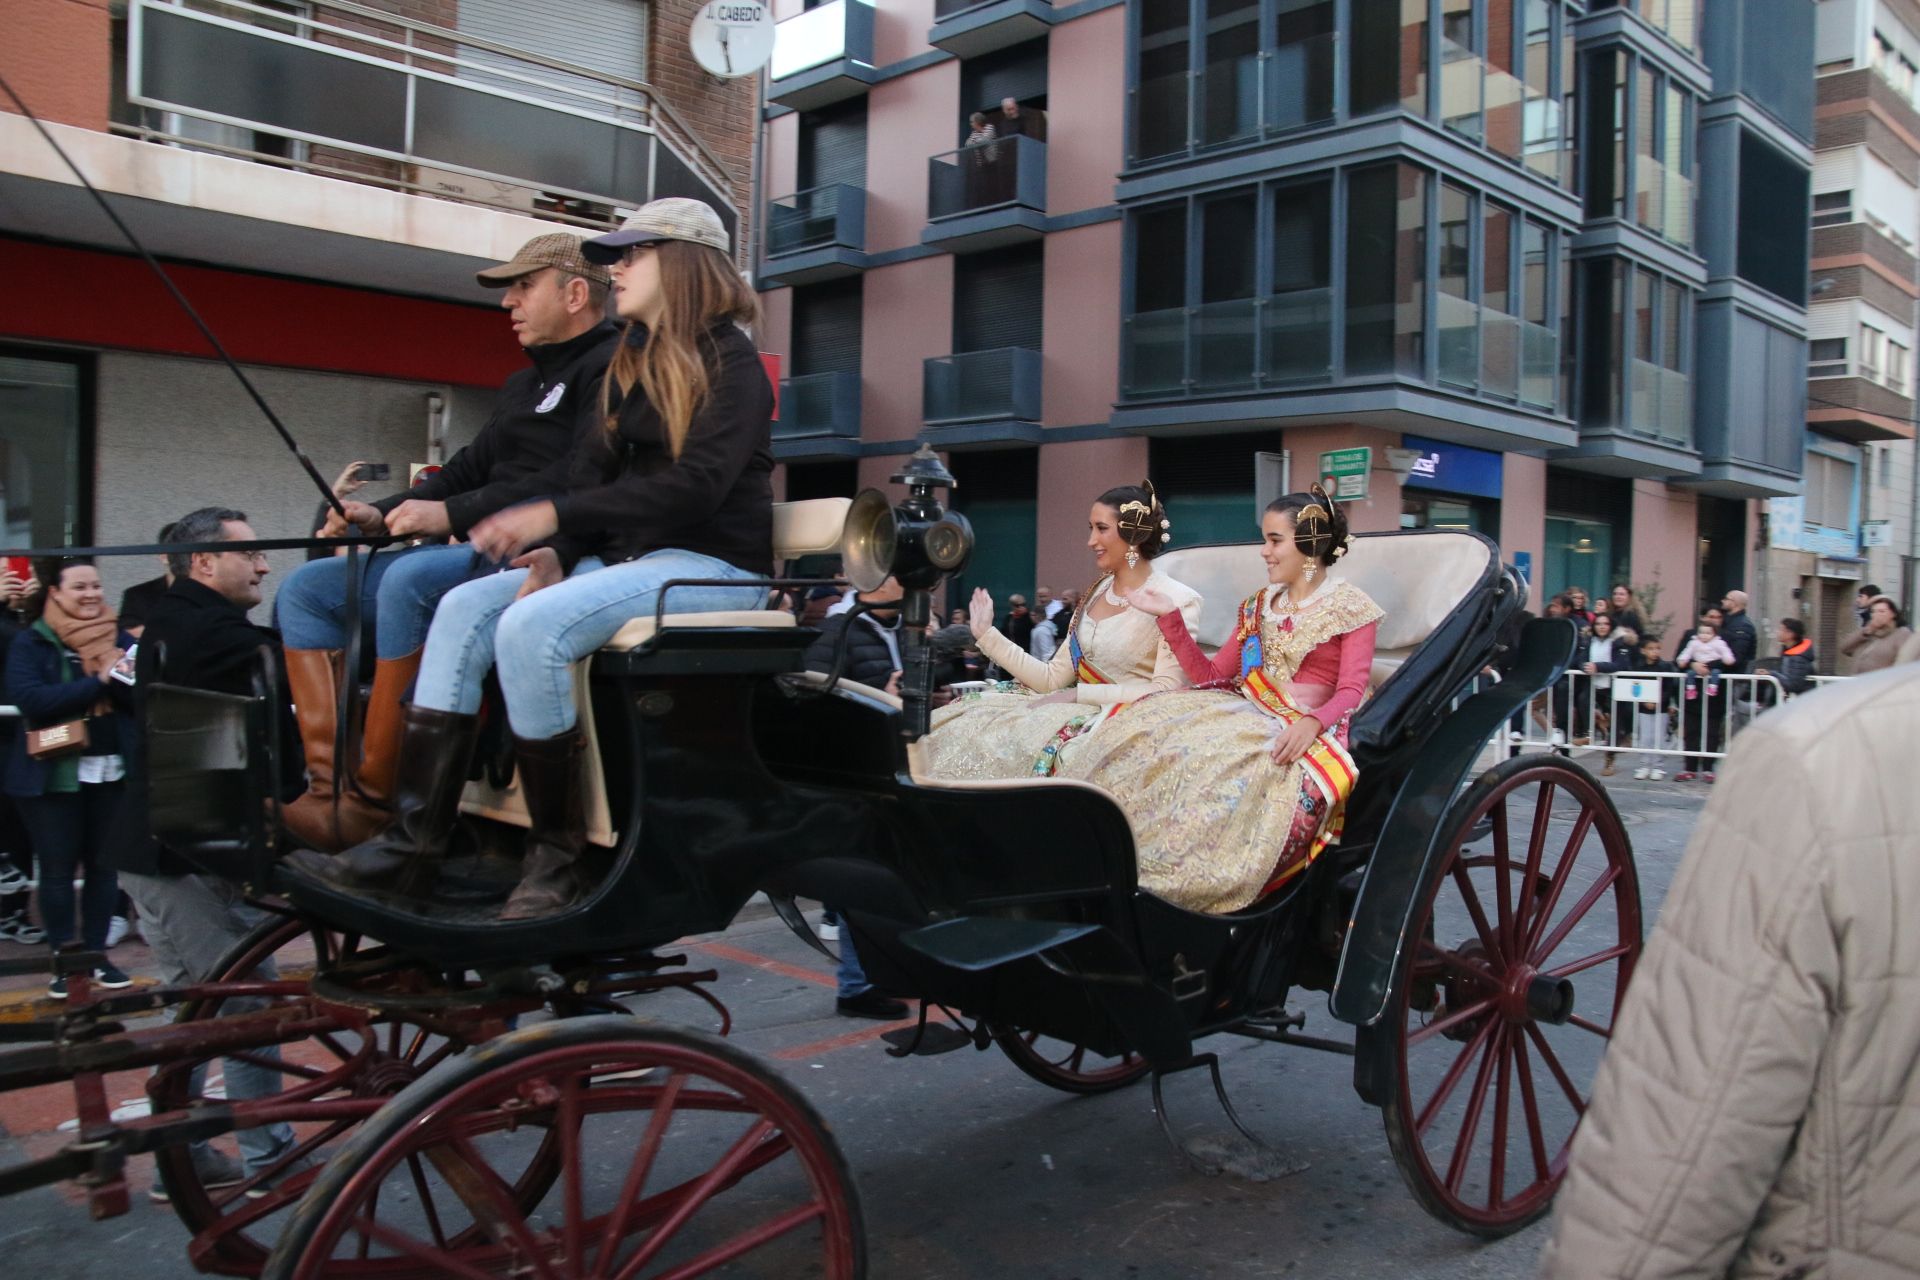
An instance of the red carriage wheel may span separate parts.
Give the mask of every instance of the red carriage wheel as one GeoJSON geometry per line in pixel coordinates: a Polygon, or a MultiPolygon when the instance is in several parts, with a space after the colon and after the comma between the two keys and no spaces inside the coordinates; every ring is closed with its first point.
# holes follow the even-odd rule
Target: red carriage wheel
{"type": "Polygon", "coordinates": [[[992,1035],[1004,1054],[1024,1073],[1049,1087],[1069,1093],[1092,1095],[1113,1091],[1136,1082],[1150,1071],[1150,1063],[1130,1050],[1115,1058],[1091,1052],[1085,1046],[1050,1038],[1028,1030],[995,1028],[992,1035]]]}
{"type": "Polygon", "coordinates": [[[1389,1053],[1384,1119],[1396,1162],[1415,1195],[1432,1214],[1468,1232],[1495,1238],[1518,1230],[1546,1212],[1565,1172],[1568,1150],[1643,940],[1639,889],[1627,833],[1608,795],[1585,771],[1562,758],[1533,756],[1509,759],[1481,776],[1446,814],[1445,850],[1415,912],[1384,1024],[1366,1037],[1375,1051],[1389,1053]]]}
{"type": "MultiPolygon", "coordinates": [[[[385,1100],[445,1059],[462,1052],[485,1033],[478,1023],[440,1019],[430,1028],[398,1015],[341,1010],[337,1026],[302,1040],[219,1056],[173,1060],[151,1077],[148,1088],[155,1112],[181,1110],[222,1096],[211,1087],[239,1062],[277,1072],[281,1087],[269,1100],[280,1105],[295,1141],[258,1175],[232,1187],[207,1188],[186,1145],[164,1147],[154,1157],[175,1211],[190,1231],[189,1255],[200,1269],[224,1275],[257,1276],[294,1205],[302,1197],[318,1166],[353,1129],[377,1112],[385,1100]]],[[[306,999],[305,985],[315,971],[354,958],[359,940],[291,915],[269,916],[219,962],[209,985],[256,980],[263,962],[273,961],[282,993],[274,996],[215,996],[183,1003],[176,1009],[176,1025],[306,999]]],[[[557,1174],[557,1152],[550,1143],[517,1172],[516,1194],[537,1201],[557,1174]]]]}
{"type": "Polygon", "coordinates": [[[263,1274],[276,1280],[306,1280],[335,1275],[539,1276],[551,1280],[677,1280],[710,1275],[858,1280],[866,1271],[861,1215],[851,1176],[822,1120],[790,1084],[716,1037],[597,1015],[527,1027],[444,1064],[393,1099],[331,1159],[291,1218],[263,1274]],[[557,1138],[561,1165],[552,1190],[535,1205],[517,1201],[507,1182],[528,1144],[527,1125],[557,1138]]]}

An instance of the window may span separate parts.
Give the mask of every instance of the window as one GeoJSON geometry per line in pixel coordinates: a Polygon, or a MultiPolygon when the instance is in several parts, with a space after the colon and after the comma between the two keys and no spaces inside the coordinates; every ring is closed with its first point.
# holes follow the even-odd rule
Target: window
{"type": "Polygon", "coordinates": [[[1677,244],[1693,244],[1693,148],[1694,97],[1638,58],[1618,49],[1601,49],[1586,56],[1586,205],[1589,218],[1626,217],[1677,244]]]}
{"type": "Polygon", "coordinates": [[[1847,338],[1812,339],[1808,346],[1808,376],[1813,378],[1846,376],[1848,372],[1847,349],[1847,338]]]}
{"type": "Polygon", "coordinates": [[[1801,221],[1809,196],[1810,176],[1807,170],[1750,130],[1742,128],[1738,156],[1738,216],[1736,222],[1736,274],[1793,305],[1804,306],[1807,298],[1809,245],[1806,224],[1801,221]]]}
{"type": "Polygon", "coordinates": [[[1425,172],[1409,165],[1384,165],[1354,171],[1349,179],[1346,324],[1348,374],[1403,373],[1424,377],[1426,289],[1425,172]]]}
{"type": "Polygon", "coordinates": [[[1805,490],[1804,521],[1834,530],[1851,530],[1854,526],[1854,494],[1858,467],[1853,461],[1809,450],[1805,456],[1804,486],[1805,490]]]}
{"type": "Polygon", "coordinates": [[[91,425],[82,414],[91,365],[79,359],[0,352],[0,485],[0,533],[11,545],[37,547],[84,545],[91,542],[91,496],[85,486],[92,472],[90,458],[84,470],[81,463],[89,452],[91,425]]]}
{"type": "Polygon", "coordinates": [[[1887,349],[1886,384],[1888,388],[1904,395],[1906,392],[1908,380],[1909,349],[1901,344],[1890,340],[1887,349]]]}
{"type": "Polygon", "coordinates": [[[1860,329],[1859,366],[1861,374],[1876,381],[1880,379],[1884,357],[1885,334],[1872,326],[1861,324],[1860,329]]]}
{"type": "Polygon", "coordinates": [[[1813,208],[1812,227],[1820,227],[1844,224],[1853,221],[1851,189],[1836,192],[1816,193],[1813,198],[1813,208]]]}
{"type": "Polygon", "coordinates": [[[1331,119],[1336,61],[1335,0],[1283,0],[1266,36],[1261,0],[1201,0],[1199,35],[1195,30],[1189,0],[1144,0],[1128,8],[1137,12],[1137,52],[1134,73],[1131,161],[1138,162],[1259,140],[1264,135],[1331,119]]]}

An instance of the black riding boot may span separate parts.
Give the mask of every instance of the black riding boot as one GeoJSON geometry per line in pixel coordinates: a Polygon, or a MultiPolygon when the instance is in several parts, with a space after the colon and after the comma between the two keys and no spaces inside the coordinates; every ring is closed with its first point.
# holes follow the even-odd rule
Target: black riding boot
{"type": "Polygon", "coordinates": [[[430,889],[453,827],[478,736],[479,716],[406,706],[394,786],[395,819],[380,834],[333,857],[304,850],[290,856],[289,861],[332,882],[353,887],[395,889],[414,895],[430,889]]]}
{"type": "Polygon", "coordinates": [[[520,788],[530,819],[522,877],[499,916],[504,920],[519,920],[554,915],[569,907],[582,893],[576,864],[585,844],[586,732],[578,726],[549,740],[514,738],[520,788]]]}

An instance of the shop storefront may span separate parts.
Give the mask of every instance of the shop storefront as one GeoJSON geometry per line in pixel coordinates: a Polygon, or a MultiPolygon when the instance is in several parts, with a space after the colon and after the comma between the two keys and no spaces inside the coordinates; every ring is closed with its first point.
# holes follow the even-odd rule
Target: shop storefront
{"type": "Polygon", "coordinates": [[[1402,446],[1420,453],[1403,483],[1401,523],[1402,529],[1462,529],[1482,533],[1497,541],[1500,537],[1500,498],[1502,490],[1502,455],[1497,453],[1411,435],[1403,436],[1402,446]]]}

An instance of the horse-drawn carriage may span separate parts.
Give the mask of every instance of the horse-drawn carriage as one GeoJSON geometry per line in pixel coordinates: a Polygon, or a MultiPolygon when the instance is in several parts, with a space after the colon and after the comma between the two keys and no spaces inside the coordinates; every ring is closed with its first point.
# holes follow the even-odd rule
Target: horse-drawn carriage
{"type": "MultiPolygon", "coordinates": [[[[595,888],[558,918],[497,922],[525,812],[497,770],[468,787],[467,844],[424,897],[347,891],[283,865],[263,799],[275,774],[273,701],[159,687],[147,694],[155,834],[211,872],[240,880],[274,916],[202,986],[100,997],[86,988],[87,957],[65,957],[74,992],[60,1019],[28,1030],[40,1043],[0,1057],[0,1088],[74,1080],[82,1126],[71,1148],[0,1175],[0,1191],[77,1177],[101,1214],[125,1208],[125,1157],[153,1150],[205,1270],[275,1276],[865,1274],[858,1193],[825,1122],[781,1075],[712,1035],[632,1016],[623,1000],[672,989],[700,996],[727,1022],[708,980],[662,948],[727,926],[760,891],[810,940],[796,896],[836,903],[876,983],[936,1011],[1046,1085],[1092,1095],[1214,1061],[1195,1042],[1221,1032],[1353,1055],[1355,1090],[1384,1113],[1389,1144],[1412,1190],[1434,1215],[1476,1234],[1503,1235],[1543,1214],[1561,1177],[1586,1074],[1603,1044],[1640,945],[1639,894],[1626,833],[1605,792],[1568,759],[1532,755],[1482,767],[1489,738],[1568,665],[1575,637],[1566,623],[1529,623],[1500,683],[1482,676],[1521,595],[1488,540],[1465,532],[1360,536],[1341,569],[1385,608],[1373,689],[1350,731],[1360,774],[1341,841],[1272,896],[1227,916],[1187,913],[1138,889],[1129,821],[1107,792],[1065,779],[956,784],[917,770],[927,671],[921,640],[910,636],[907,700],[800,668],[811,633],[784,612],[660,615],[629,624],[576,679],[599,765],[591,799],[595,888]],[[298,1141],[237,1188],[200,1186],[186,1142],[268,1124],[288,1124],[298,1141]],[[103,1073],[150,1066],[151,1116],[113,1119],[103,1073]],[[209,1082],[222,1059],[281,1072],[278,1094],[222,1099],[209,1082]],[[1289,994],[1323,989],[1352,1042],[1303,1035],[1289,994]],[[125,1019],[165,1007],[171,1024],[128,1028],[125,1019]]],[[[785,504],[775,526],[780,558],[837,550],[908,583],[907,620],[926,620],[926,588],[956,559],[926,476],[908,469],[915,495],[886,521],[866,499],[843,546],[846,499],[785,504]]],[[[1207,597],[1201,639],[1221,643],[1237,602],[1265,576],[1250,546],[1177,549],[1161,563],[1207,597]]]]}

